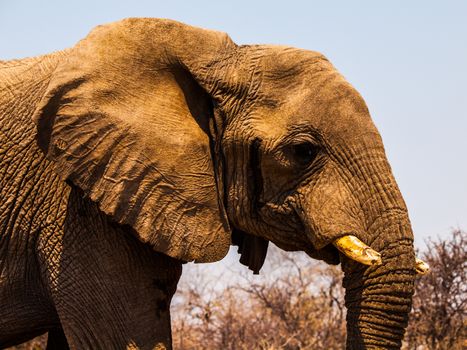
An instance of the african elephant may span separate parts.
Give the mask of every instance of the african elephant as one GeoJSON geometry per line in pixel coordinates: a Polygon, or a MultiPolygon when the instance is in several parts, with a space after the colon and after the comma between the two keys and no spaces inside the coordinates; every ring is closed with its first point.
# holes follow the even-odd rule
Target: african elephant
{"type": "Polygon", "coordinates": [[[39,57],[2,62],[0,66],[0,235],[0,347],[15,344],[49,331],[49,348],[96,349],[171,348],[169,305],[185,262],[215,262],[224,257],[232,243],[239,246],[241,261],[257,273],[262,266],[270,240],[284,250],[302,250],[314,258],[342,266],[346,291],[348,349],[399,349],[410,311],[416,267],[411,229],[407,209],[387,161],[381,138],[362,98],[321,53],[280,46],[235,44],[226,34],[159,19],[128,19],[96,28],[72,49],[39,57]]]}

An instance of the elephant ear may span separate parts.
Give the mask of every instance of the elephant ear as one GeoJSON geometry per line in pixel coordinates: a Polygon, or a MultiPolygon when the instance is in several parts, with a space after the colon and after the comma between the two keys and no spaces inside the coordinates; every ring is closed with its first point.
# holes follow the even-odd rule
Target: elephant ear
{"type": "Polygon", "coordinates": [[[129,225],[133,228],[141,241],[151,244],[155,250],[185,261],[210,262],[220,260],[228,251],[231,234],[214,174],[209,131],[209,119],[213,115],[211,98],[194,78],[189,66],[203,68],[203,75],[209,75],[206,69],[219,53],[226,52],[235,46],[225,34],[191,27],[173,21],[152,19],[131,19],[96,28],[68,54],[52,75],[48,89],[34,116],[37,127],[39,146],[53,163],[58,174],[82,189],[89,198],[98,203],[101,210],[119,223],[129,225]]]}

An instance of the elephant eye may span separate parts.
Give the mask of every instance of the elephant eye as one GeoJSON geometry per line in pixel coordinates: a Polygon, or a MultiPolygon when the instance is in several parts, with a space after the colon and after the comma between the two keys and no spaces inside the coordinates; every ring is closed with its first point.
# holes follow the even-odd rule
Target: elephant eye
{"type": "Polygon", "coordinates": [[[304,165],[308,165],[312,163],[315,159],[317,156],[319,152],[319,147],[309,142],[306,142],[298,144],[292,146],[292,152],[297,162],[304,166],[304,165]]]}

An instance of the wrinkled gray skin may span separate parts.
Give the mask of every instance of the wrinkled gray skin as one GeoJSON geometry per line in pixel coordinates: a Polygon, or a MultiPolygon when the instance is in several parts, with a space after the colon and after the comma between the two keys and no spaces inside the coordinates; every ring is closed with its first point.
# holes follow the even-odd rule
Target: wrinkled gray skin
{"type": "Polygon", "coordinates": [[[278,46],[237,46],[223,33],[198,29],[168,20],[131,19],[96,28],[88,37],[70,50],[36,58],[0,63],[0,346],[9,346],[49,330],[49,348],[106,349],[171,347],[169,304],[181,272],[182,261],[211,262],[223,258],[232,242],[240,246],[243,262],[256,272],[261,267],[269,240],[286,250],[304,250],[312,257],[334,264],[341,262],[345,273],[348,349],[399,349],[407,323],[415,275],[412,231],[405,205],[386,158],[383,145],[362,98],[320,53],[278,46]],[[330,243],[346,234],[352,234],[382,254],[383,265],[368,267],[342,257],[330,243]]]}

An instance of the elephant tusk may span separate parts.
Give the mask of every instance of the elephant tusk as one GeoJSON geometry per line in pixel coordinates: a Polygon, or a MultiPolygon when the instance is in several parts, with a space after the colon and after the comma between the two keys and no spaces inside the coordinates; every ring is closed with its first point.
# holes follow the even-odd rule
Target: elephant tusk
{"type": "Polygon", "coordinates": [[[337,239],[333,243],[334,246],[345,255],[351,259],[363,264],[368,265],[381,265],[382,263],[381,254],[371,248],[364,243],[356,237],[352,235],[347,235],[337,239]]]}
{"type": "Polygon", "coordinates": [[[416,258],[415,265],[416,272],[421,275],[424,275],[428,273],[430,269],[430,266],[422,260],[418,258],[416,258]]]}

